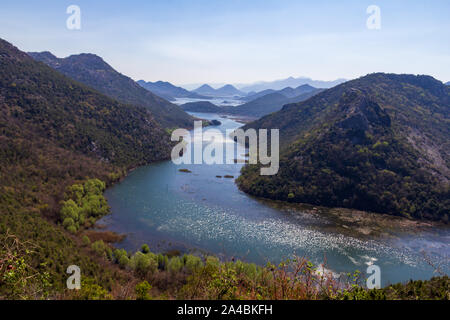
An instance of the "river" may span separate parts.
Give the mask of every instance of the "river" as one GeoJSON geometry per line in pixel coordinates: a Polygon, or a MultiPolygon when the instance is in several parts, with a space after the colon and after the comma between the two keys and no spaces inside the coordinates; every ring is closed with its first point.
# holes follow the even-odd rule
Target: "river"
{"type": "MultiPolygon", "coordinates": [[[[276,263],[293,255],[304,256],[316,264],[326,263],[326,267],[337,274],[358,270],[365,272],[368,265],[375,264],[381,268],[382,285],[415,279],[428,279],[437,274],[433,271],[438,266],[448,274],[450,270],[448,262],[450,233],[449,228],[440,228],[413,234],[406,234],[395,237],[369,239],[343,233],[333,229],[333,224],[327,217],[289,208],[271,206],[240,191],[232,178],[224,178],[225,174],[237,178],[243,164],[221,165],[176,165],[169,160],[136,169],[120,183],[107,190],[105,195],[113,212],[99,222],[109,230],[128,235],[118,246],[130,250],[137,250],[145,242],[157,253],[175,249],[184,252],[210,253],[225,259],[235,258],[260,264],[270,261],[276,263]],[[192,172],[180,172],[179,169],[187,169],[192,172]]],[[[220,120],[222,124],[214,128],[224,132],[228,129],[235,129],[243,124],[214,114],[191,113],[199,118],[220,120]]],[[[246,151],[241,145],[235,145],[237,157],[244,160],[246,151]]],[[[215,143],[234,143],[230,138],[215,143]]]]}

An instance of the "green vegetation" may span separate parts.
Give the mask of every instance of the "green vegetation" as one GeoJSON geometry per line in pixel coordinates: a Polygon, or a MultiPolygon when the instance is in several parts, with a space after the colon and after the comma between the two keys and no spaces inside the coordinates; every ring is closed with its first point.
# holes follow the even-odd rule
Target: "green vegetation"
{"type": "Polygon", "coordinates": [[[45,220],[37,214],[20,214],[1,213],[0,218],[0,299],[6,298],[11,299],[58,299],[65,298],[67,277],[66,270],[68,266],[74,264],[80,266],[84,277],[92,279],[91,281],[109,292],[117,285],[124,285],[133,279],[128,275],[105,265],[104,260],[93,251],[78,244],[78,240],[68,235],[64,230],[45,220]]]}
{"type": "MultiPolygon", "coordinates": [[[[206,299],[364,299],[372,298],[427,299],[448,299],[448,277],[393,286],[372,293],[353,283],[340,286],[330,276],[317,273],[317,268],[303,259],[263,267],[238,261],[221,262],[215,257],[182,256],[174,252],[163,255],[151,252],[149,246],[144,245],[140,251],[133,253],[113,247],[94,233],[82,229],[93,224],[96,219],[109,212],[103,193],[106,187],[119,180],[131,168],[168,157],[170,149],[167,133],[154,121],[151,113],[142,108],[120,103],[70,79],[31,58],[4,41],[0,41],[0,299],[148,299],[183,298],[206,299]],[[78,265],[82,271],[81,290],[70,291],[66,289],[67,269],[71,265],[78,265]]],[[[375,139],[369,144],[376,151],[393,146],[395,142],[385,139],[375,139]]],[[[119,238],[109,234],[107,238],[119,238]]]]}
{"type": "Polygon", "coordinates": [[[60,59],[48,52],[30,53],[28,54],[38,61],[42,61],[59,72],[96,90],[120,102],[127,104],[145,108],[151,112],[158,124],[165,128],[192,128],[194,119],[186,113],[178,106],[173,104],[145,89],[130,78],[121,74],[115,70],[98,56],[91,54],[87,54],[73,55],[66,58],[60,59]]]}
{"type": "Polygon", "coordinates": [[[269,264],[264,266],[238,261],[221,262],[216,257],[210,256],[201,257],[189,254],[181,256],[171,256],[153,253],[147,250],[148,246],[143,244],[144,249],[133,254],[121,249],[116,249],[111,257],[107,255],[108,247],[96,253],[104,258],[133,273],[140,281],[135,288],[136,299],[163,299],[169,297],[180,299],[249,299],[253,300],[270,299],[301,299],[368,300],[403,299],[450,299],[449,290],[450,282],[448,276],[436,277],[428,281],[410,281],[405,284],[392,285],[382,289],[375,289],[369,290],[364,287],[365,280],[359,271],[337,278],[328,272],[319,272],[324,268],[314,265],[305,259],[299,258],[288,260],[277,265],[269,264]]]}
{"type": "Polygon", "coordinates": [[[43,64],[37,62],[5,41],[0,41],[0,297],[13,299],[76,298],[65,291],[66,269],[69,265],[76,264],[83,270],[83,274],[89,281],[92,292],[85,292],[82,297],[104,296],[99,288],[109,293],[117,286],[130,282],[130,276],[117,267],[107,264],[94,252],[102,249],[98,244],[91,248],[90,240],[74,237],[62,227],[72,232],[88,224],[89,219],[105,213],[107,209],[106,203],[98,188],[103,189],[125,175],[128,169],[157,160],[166,159],[170,154],[169,138],[162,128],[153,120],[153,116],[145,109],[119,103],[62,75],[43,64]],[[101,183],[97,180],[73,187],[71,195],[63,193],[79,181],[87,181],[90,177],[106,182],[101,183]],[[55,225],[59,220],[61,227],[55,225]]]}
{"type": "Polygon", "coordinates": [[[325,91],[304,102],[286,106],[279,112],[268,116],[246,126],[246,128],[280,128],[280,171],[275,176],[261,176],[258,165],[246,165],[236,182],[242,190],[256,196],[280,200],[333,207],[344,207],[422,219],[448,221],[450,209],[450,156],[448,152],[450,148],[450,88],[430,77],[402,75],[372,74],[325,91]]]}
{"type": "Polygon", "coordinates": [[[77,232],[83,226],[88,227],[94,225],[97,219],[109,213],[109,207],[103,193],[106,188],[106,184],[98,179],[91,179],[82,184],[75,184],[69,187],[66,192],[66,200],[62,202],[62,206],[60,212],[60,218],[65,229],[73,233],[77,232]]]}
{"type": "Polygon", "coordinates": [[[151,298],[149,292],[150,291],[152,287],[147,281],[144,281],[140,283],[135,287],[136,300],[150,300],[151,298]]]}

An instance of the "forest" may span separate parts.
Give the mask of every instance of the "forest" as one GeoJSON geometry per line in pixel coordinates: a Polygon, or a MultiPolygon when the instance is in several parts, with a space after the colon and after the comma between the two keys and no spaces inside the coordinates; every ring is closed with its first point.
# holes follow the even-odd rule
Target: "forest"
{"type": "Polygon", "coordinates": [[[344,207],[420,219],[428,219],[448,222],[450,210],[450,156],[449,152],[450,130],[450,88],[439,81],[427,76],[373,74],[343,84],[328,90],[304,102],[286,106],[280,111],[249,124],[245,128],[279,128],[281,145],[280,170],[277,175],[264,177],[259,175],[259,165],[246,165],[237,182],[242,190],[259,197],[333,207],[344,207]]]}
{"type": "MultiPolygon", "coordinates": [[[[277,265],[258,266],[240,261],[221,261],[212,256],[183,255],[178,252],[152,253],[146,244],[136,253],[114,248],[118,235],[89,229],[96,220],[110,211],[102,191],[117,182],[135,167],[168,158],[171,150],[167,130],[159,125],[148,108],[119,102],[36,61],[4,40],[0,40],[0,299],[288,299],[448,299],[449,277],[437,277],[427,281],[413,281],[380,289],[370,290],[362,288],[360,275],[357,271],[338,282],[327,274],[317,272],[319,267],[300,257],[277,265]],[[66,289],[67,266],[74,264],[83,269],[82,290],[72,291],[66,289]]],[[[348,152],[358,155],[359,162],[344,161],[342,166],[314,167],[316,153],[323,152],[324,159],[332,155],[318,147],[340,135],[347,137],[348,129],[343,125],[332,127],[325,136],[313,134],[297,142],[302,149],[310,148],[312,158],[303,162],[314,172],[320,168],[327,183],[340,174],[364,169],[363,161],[383,172],[383,176],[364,175],[364,179],[385,184],[384,178],[393,181],[391,193],[400,199],[393,199],[387,194],[384,207],[418,216],[427,214],[410,197],[409,190],[428,187],[434,180],[418,168],[411,150],[411,163],[399,164],[398,156],[404,157],[409,148],[396,139],[395,132],[376,127],[366,135],[356,134],[350,137],[358,137],[358,151],[344,143],[340,148],[342,156],[348,152]],[[379,159],[386,155],[386,164],[379,159]],[[311,145],[315,139],[321,143],[311,145]]],[[[309,190],[301,190],[295,182],[289,181],[288,187],[277,195],[261,191],[261,195],[299,201],[309,196],[309,190]]],[[[348,200],[350,206],[356,206],[360,200],[350,191],[331,201],[348,200]]],[[[431,188],[423,197],[435,196],[428,207],[447,205],[431,188]]],[[[378,114],[375,120],[386,124],[388,117],[371,103],[369,109],[378,114]]],[[[286,153],[284,164],[288,170],[290,157],[298,156],[294,147],[286,153]]],[[[268,181],[261,185],[254,179],[255,184],[264,190],[274,182],[268,181]]],[[[441,114],[437,100],[434,115],[438,118],[441,114]]],[[[337,184],[348,184],[350,190],[355,183],[337,180],[337,184]]],[[[244,179],[248,177],[253,167],[244,169],[244,179]]],[[[299,180],[304,178],[293,166],[293,172],[299,180]]],[[[434,126],[436,130],[448,131],[448,127],[434,126]]],[[[324,194],[334,191],[332,185],[324,194]]],[[[310,180],[313,186],[320,181],[310,180]]],[[[278,177],[286,177],[286,170],[278,177]]],[[[245,179],[241,183],[245,189],[245,179]]]]}

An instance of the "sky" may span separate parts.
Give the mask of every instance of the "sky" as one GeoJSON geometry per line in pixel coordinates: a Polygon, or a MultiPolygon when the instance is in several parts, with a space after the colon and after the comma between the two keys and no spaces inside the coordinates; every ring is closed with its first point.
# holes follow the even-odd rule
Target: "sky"
{"type": "Polygon", "coordinates": [[[98,55],[120,72],[136,80],[157,81],[169,81],[175,84],[210,83],[248,83],[303,76],[318,80],[350,79],[374,72],[427,74],[445,82],[450,81],[450,0],[415,1],[393,0],[342,0],[338,1],[268,0],[142,0],[114,1],[95,0],[11,1],[0,0],[0,37],[12,43],[23,51],[50,51],[59,57],[86,52],[98,55]],[[69,30],[65,21],[71,16],[65,12],[70,5],[78,5],[81,11],[81,30],[69,30]],[[369,29],[366,23],[370,16],[366,10],[371,4],[380,8],[380,29],[369,29]]]}

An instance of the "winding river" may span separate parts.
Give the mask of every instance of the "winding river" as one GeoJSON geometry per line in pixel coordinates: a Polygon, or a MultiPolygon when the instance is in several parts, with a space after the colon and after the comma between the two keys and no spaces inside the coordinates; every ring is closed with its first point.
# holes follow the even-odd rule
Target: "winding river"
{"type": "MultiPolygon", "coordinates": [[[[176,165],[170,161],[166,161],[139,168],[130,173],[122,182],[107,190],[106,194],[112,213],[100,221],[107,229],[128,235],[118,246],[130,250],[136,250],[145,242],[156,252],[175,250],[186,252],[210,253],[225,259],[235,258],[260,264],[270,261],[276,263],[293,255],[304,256],[317,264],[326,263],[326,267],[336,273],[351,272],[358,270],[364,272],[369,264],[377,264],[381,270],[382,285],[413,279],[428,279],[436,275],[435,269],[439,266],[442,271],[449,273],[450,232],[449,228],[440,228],[409,235],[405,234],[394,237],[369,239],[343,233],[333,229],[333,223],[325,216],[309,213],[294,209],[274,206],[253,198],[238,190],[232,178],[223,178],[227,175],[237,178],[243,164],[221,165],[176,165]],[[192,172],[180,172],[179,169],[187,169],[192,172]]],[[[199,118],[219,120],[222,124],[214,128],[224,132],[228,129],[235,129],[243,124],[214,114],[192,113],[199,118]]],[[[213,143],[230,143],[235,144],[237,158],[244,159],[246,150],[228,138],[213,143]]]]}

